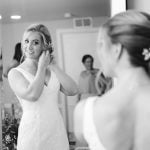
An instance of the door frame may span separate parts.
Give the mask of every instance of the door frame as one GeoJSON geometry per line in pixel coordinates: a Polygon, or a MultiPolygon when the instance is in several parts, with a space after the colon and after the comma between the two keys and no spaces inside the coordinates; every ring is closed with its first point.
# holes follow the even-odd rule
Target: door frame
{"type": "MultiPolygon", "coordinates": [[[[79,34],[84,33],[98,33],[99,28],[87,27],[89,28],[85,28],[69,29],[59,29],[56,31],[57,47],[58,63],[58,64],[62,70],[66,72],[64,57],[64,51],[63,36],[67,34],[74,34],[72,35],[76,34],[81,33],[79,34]]],[[[66,96],[62,94],[61,93],[60,98],[61,104],[59,106],[62,111],[62,115],[66,126],[67,131],[69,131],[69,126],[68,109],[68,105],[67,96],[66,96]]],[[[71,106],[69,107],[73,107],[75,106],[71,106]]]]}

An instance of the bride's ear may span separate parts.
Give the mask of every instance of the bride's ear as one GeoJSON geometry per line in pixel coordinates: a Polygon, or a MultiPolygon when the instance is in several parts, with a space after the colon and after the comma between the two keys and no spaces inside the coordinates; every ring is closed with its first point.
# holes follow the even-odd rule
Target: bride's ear
{"type": "Polygon", "coordinates": [[[46,51],[46,48],[44,44],[42,46],[42,51],[46,51]]]}
{"type": "Polygon", "coordinates": [[[117,61],[118,60],[121,58],[123,51],[123,46],[119,43],[118,43],[114,45],[113,54],[114,52],[114,57],[117,61]]]}

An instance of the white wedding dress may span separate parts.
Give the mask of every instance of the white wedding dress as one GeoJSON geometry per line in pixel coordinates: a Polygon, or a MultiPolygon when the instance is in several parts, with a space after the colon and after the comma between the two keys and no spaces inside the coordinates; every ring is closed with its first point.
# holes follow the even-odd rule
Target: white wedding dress
{"type": "Polygon", "coordinates": [[[94,122],[93,113],[93,107],[94,103],[97,98],[98,97],[91,97],[87,99],[86,98],[84,110],[83,123],[83,133],[84,137],[87,142],[89,146],[90,150],[106,150],[100,140],[98,136],[94,122]]]}
{"type": "MultiPolygon", "coordinates": [[[[21,120],[19,128],[19,133],[18,137],[17,150],[69,150],[69,146],[66,132],[64,124],[63,119],[59,110],[58,105],[58,93],[60,88],[60,84],[54,72],[52,70],[51,73],[51,77],[48,86],[44,86],[44,89],[41,95],[37,101],[33,102],[26,100],[22,99],[17,96],[19,100],[23,110],[23,114],[21,120]]],[[[31,74],[22,69],[17,67],[16,69],[23,74],[26,79],[31,83],[34,78],[35,77],[31,74]]]]}

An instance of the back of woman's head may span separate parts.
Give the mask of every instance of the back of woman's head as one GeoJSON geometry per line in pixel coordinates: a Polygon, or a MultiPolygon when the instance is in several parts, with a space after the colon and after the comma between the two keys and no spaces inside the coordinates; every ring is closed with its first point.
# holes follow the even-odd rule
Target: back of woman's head
{"type": "Polygon", "coordinates": [[[30,32],[38,32],[41,36],[42,41],[44,45],[45,49],[50,51],[51,54],[53,50],[51,37],[50,34],[50,33],[47,27],[42,24],[33,24],[29,26],[25,31],[25,33],[30,32]]]}
{"type": "Polygon", "coordinates": [[[120,43],[127,51],[128,52],[131,64],[135,66],[139,66],[144,67],[144,68],[148,73],[148,64],[150,61],[150,15],[146,13],[133,10],[128,10],[128,11],[120,13],[109,19],[103,26],[106,30],[108,35],[113,43],[120,43]]]}

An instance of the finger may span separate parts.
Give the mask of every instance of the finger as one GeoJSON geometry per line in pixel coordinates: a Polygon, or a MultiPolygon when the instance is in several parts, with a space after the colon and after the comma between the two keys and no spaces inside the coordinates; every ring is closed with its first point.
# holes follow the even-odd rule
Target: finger
{"type": "Polygon", "coordinates": [[[45,53],[46,52],[42,51],[41,55],[42,57],[45,53]]]}
{"type": "Polygon", "coordinates": [[[47,53],[46,49],[44,52],[45,56],[47,53]]]}
{"type": "Polygon", "coordinates": [[[48,52],[46,51],[44,51],[44,56],[47,57],[48,56],[48,52]]]}
{"type": "Polygon", "coordinates": [[[54,56],[52,55],[50,55],[51,60],[54,60],[54,56]]]}
{"type": "Polygon", "coordinates": [[[49,50],[45,51],[46,56],[49,56],[49,51],[47,51],[49,50]]]}
{"type": "Polygon", "coordinates": [[[51,58],[50,57],[49,51],[47,51],[46,54],[46,59],[50,61],[51,58]]]}

